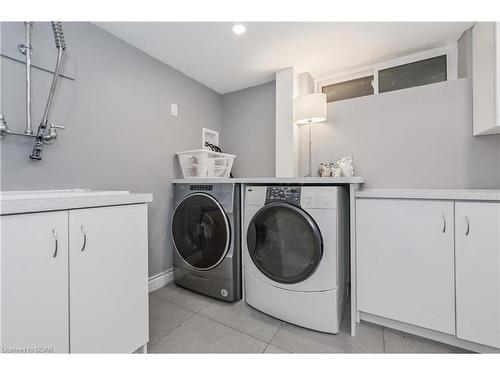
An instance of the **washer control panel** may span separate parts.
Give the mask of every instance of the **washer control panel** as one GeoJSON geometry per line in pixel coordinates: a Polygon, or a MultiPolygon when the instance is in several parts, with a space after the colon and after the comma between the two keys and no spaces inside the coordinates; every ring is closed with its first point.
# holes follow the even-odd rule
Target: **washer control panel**
{"type": "Polygon", "coordinates": [[[194,190],[201,191],[212,191],[213,189],[213,185],[190,185],[189,188],[192,192],[194,190]]]}
{"type": "Polygon", "coordinates": [[[268,186],[266,193],[266,204],[272,202],[276,201],[289,203],[300,207],[301,188],[296,186],[268,186]]]}

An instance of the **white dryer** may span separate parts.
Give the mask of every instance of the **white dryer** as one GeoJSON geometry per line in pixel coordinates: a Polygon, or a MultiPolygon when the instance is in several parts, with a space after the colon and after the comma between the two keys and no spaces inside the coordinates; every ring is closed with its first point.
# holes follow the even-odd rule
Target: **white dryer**
{"type": "Polygon", "coordinates": [[[247,237],[243,242],[244,291],[246,303],[265,313],[294,324],[316,330],[331,333],[338,333],[347,297],[348,211],[348,200],[346,191],[342,187],[326,186],[246,186],[243,235],[247,237]]]}

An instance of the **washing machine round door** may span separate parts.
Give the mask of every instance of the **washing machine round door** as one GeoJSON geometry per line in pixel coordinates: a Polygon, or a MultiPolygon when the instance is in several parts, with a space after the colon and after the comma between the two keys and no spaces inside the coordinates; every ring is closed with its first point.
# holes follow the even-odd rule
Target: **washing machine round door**
{"type": "Polygon", "coordinates": [[[247,233],[247,242],[249,254],[254,263],[261,272],[270,279],[283,284],[291,284],[300,282],[311,276],[320,264],[323,252],[323,243],[320,231],[316,223],[307,212],[290,204],[277,202],[267,204],[257,212],[250,222],[247,233]]]}
{"type": "Polygon", "coordinates": [[[217,200],[208,194],[200,193],[193,193],[185,198],[176,208],[173,216],[172,229],[172,234],[177,253],[184,261],[192,267],[202,270],[210,269],[216,266],[223,260],[227,253],[230,245],[231,233],[229,223],[226,215],[222,207],[217,200]]]}

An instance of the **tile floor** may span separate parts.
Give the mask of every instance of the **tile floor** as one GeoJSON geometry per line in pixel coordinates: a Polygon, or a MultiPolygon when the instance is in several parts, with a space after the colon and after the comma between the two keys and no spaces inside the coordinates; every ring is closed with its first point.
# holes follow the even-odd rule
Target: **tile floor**
{"type": "Polygon", "coordinates": [[[349,321],[345,317],[340,334],[334,335],[317,332],[286,323],[262,313],[254,309],[241,301],[232,304],[212,299],[171,284],[150,294],[150,340],[148,349],[149,353],[384,353],[463,353],[467,351],[369,323],[362,322],[355,337],[349,335],[349,321]]]}

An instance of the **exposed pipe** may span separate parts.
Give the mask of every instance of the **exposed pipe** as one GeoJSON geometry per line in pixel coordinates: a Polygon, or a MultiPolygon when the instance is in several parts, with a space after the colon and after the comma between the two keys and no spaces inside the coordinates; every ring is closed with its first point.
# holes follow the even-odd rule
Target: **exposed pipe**
{"type": "Polygon", "coordinates": [[[26,67],[26,119],[25,134],[29,135],[33,134],[32,128],[31,103],[31,59],[32,47],[31,43],[32,29],[32,22],[25,22],[25,44],[19,45],[19,49],[25,56],[26,64],[25,69],[26,67]]]}

